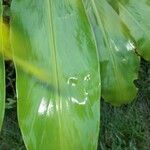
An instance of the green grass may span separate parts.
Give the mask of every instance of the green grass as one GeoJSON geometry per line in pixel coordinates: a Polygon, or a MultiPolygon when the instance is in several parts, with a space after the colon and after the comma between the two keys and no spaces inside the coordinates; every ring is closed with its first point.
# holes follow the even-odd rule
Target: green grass
{"type": "Polygon", "coordinates": [[[142,102],[134,102],[133,104],[119,108],[115,108],[108,105],[103,102],[102,105],[102,112],[101,117],[102,115],[101,126],[101,134],[100,138],[99,149],[106,150],[149,150],[150,146],[149,142],[150,140],[150,133],[149,129],[150,125],[150,121],[147,113],[149,113],[150,115],[150,110],[148,110],[148,106],[143,105],[145,104],[142,102]],[[148,112],[145,112],[145,108],[146,110],[148,112]]]}
{"type": "MultiPolygon", "coordinates": [[[[150,146],[150,89],[150,62],[145,62],[147,61],[142,60],[141,67],[139,74],[139,79],[135,83],[139,90],[137,97],[131,104],[120,107],[114,107],[106,103],[102,99],[101,104],[101,123],[100,132],[99,145],[98,150],[149,150],[150,146]]],[[[23,142],[18,125],[17,119],[16,108],[15,80],[15,75],[14,68],[12,62],[6,62],[6,73],[7,77],[6,81],[7,85],[7,95],[6,93],[7,98],[6,102],[7,106],[3,126],[0,137],[0,150],[25,150],[23,142]]]]}

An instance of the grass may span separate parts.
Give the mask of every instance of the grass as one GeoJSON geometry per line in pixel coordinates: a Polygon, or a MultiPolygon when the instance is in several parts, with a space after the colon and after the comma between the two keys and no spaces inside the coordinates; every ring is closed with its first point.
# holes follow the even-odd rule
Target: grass
{"type": "MultiPolygon", "coordinates": [[[[137,97],[131,104],[120,107],[114,107],[106,103],[102,99],[101,104],[101,127],[100,132],[99,145],[98,150],[149,150],[150,146],[150,102],[150,62],[145,62],[147,61],[142,60],[141,67],[139,74],[139,79],[135,83],[139,90],[137,97]]],[[[25,149],[18,124],[16,110],[16,105],[15,82],[15,74],[14,67],[12,62],[8,61],[6,64],[6,77],[7,75],[6,81],[7,85],[6,89],[7,91],[6,98],[7,96],[6,103],[6,107],[7,105],[3,126],[0,137],[0,150],[25,150],[25,149]]]]}

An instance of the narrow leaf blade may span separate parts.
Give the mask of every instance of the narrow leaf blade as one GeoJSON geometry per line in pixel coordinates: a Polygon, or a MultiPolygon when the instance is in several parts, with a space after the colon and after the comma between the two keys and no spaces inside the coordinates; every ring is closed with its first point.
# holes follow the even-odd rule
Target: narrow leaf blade
{"type": "Polygon", "coordinates": [[[4,68],[3,53],[3,44],[2,29],[2,1],[0,0],[0,130],[1,128],[4,116],[5,104],[5,87],[4,72],[4,68]]]}

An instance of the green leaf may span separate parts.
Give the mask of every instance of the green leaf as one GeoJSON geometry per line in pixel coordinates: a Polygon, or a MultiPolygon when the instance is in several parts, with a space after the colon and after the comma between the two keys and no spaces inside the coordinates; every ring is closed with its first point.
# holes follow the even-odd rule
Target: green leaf
{"type": "Polygon", "coordinates": [[[0,56],[0,130],[1,128],[4,116],[5,104],[5,86],[4,83],[5,85],[4,80],[4,64],[3,59],[1,53],[0,56]]]}
{"type": "Polygon", "coordinates": [[[27,149],[32,150],[96,150],[97,146],[99,130],[100,108],[100,77],[98,57],[93,36],[82,2],[78,0],[43,0],[45,1],[37,0],[13,0],[11,7],[12,18],[11,25],[11,43],[14,53],[14,60],[16,65],[17,77],[18,112],[18,117],[21,130],[27,149]],[[28,66],[30,69],[30,63],[34,71],[20,66],[28,66]]]}
{"type": "Polygon", "coordinates": [[[2,36],[2,1],[0,0],[0,37],[1,35],[0,40],[0,130],[1,128],[4,116],[5,104],[5,87],[4,83],[5,85],[4,74],[4,63],[3,58],[2,54],[3,55],[2,51],[3,47],[2,40],[3,39],[2,36]]]}
{"type": "Polygon", "coordinates": [[[4,93],[5,90],[4,86],[5,88],[4,83],[4,65],[2,56],[0,53],[0,130],[1,128],[4,116],[5,104],[5,91],[4,93]]]}
{"type": "Polygon", "coordinates": [[[85,7],[94,31],[99,51],[100,60],[101,68],[102,92],[102,97],[108,102],[115,105],[125,104],[133,100],[136,95],[137,91],[135,87],[133,81],[138,78],[137,77],[139,66],[139,59],[136,55],[135,52],[135,48],[134,44],[132,40],[129,36],[127,32],[127,30],[125,26],[121,21],[119,17],[112,7],[109,4],[106,0],[84,0],[85,7]]]}
{"type": "Polygon", "coordinates": [[[147,60],[150,60],[150,18],[149,20],[150,14],[150,0],[119,0],[117,5],[118,5],[119,9],[118,7],[120,17],[126,25],[128,28],[132,37],[134,38],[136,43],[137,51],[141,56],[147,60]]]}

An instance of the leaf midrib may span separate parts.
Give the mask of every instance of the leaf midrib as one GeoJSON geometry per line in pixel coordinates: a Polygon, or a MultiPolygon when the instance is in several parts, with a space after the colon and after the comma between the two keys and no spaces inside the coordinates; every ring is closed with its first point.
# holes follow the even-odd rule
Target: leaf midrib
{"type": "Polygon", "coordinates": [[[51,43],[49,40],[49,46],[52,53],[52,56],[54,56],[54,62],[53,62],[49,64],[53,64],[54,68],[54,76],[56,80],[56,88],[55,92],[57,91],[57,95],[56,93],[53,94],[56,94],[55,101],[58,106],[59,110],[58,112],[57,110],[58,117],[59,129],[58,129],[60,141],[59,140],[60,144],[61,145],[62,145],[61,140],[61,120],[60,113],[61,109],[60,105],[63,105],[61,104],[60,95],[61,95],[60,92],[59,74],[58,69],[57,54],[56,39],[56,37],[54,31],[54,27],[53,12],[52,1],[50,0],[46,0],[47,8],[46,10],[45,8],[47,15],[48,13],[48,21],[49,27],[48,36],[52,37],[48,39],[51,39],[52,41],[51,43]]]}

